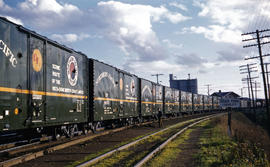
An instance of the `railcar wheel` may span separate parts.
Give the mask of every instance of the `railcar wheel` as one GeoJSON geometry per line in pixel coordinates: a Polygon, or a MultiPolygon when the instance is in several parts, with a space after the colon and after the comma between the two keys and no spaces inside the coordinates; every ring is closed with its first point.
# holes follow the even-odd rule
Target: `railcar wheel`
{"type": "Polygon", "coordinates": [[[53,133],[53,140],[59,140],[61,137],[61,133],[60,133],[58,128],[54,128],[53,133]]]}
{"type": "Polygon", "coordinates": [[[86,126],[87,125],[83,125],[82,127],[82,131],[83,135],[86,135],[88,132],[88,130],[86,126]]]}
{"type": "Polygon", "coordinates": [[[68,130],[68,137],[70,138],[72,138],[76,135],[74,134],[78,134],[78,127],[76,123],[75,125],[71,125],[68,130]]]}

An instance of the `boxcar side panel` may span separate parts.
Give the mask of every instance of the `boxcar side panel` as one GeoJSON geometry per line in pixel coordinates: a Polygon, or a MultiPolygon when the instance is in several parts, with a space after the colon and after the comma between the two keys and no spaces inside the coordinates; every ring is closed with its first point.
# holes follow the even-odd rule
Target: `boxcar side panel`
{"type": "Polygon", "coordinates": [[[87,122],[88,118],[88,102],[87,98],[88,94],[88,68],[87,57],[78,53],[66,50],[52,44],[48,43],[47,42],[46,72],[46,94],[47,92],[46,101],[46,124],[51,125],[74,123],[83,122],[87,122]]]}
{"type": "Polygon", "coordinates": [[[155,114],[159,114],[158,113],[159,108],[163,113],[164,108],[163,107],[163,86],[161,85],[156,85],[155,88],[156,92],[155,90],[156,95],[155,102],[156,100],[155,107],[155,114]]]}
{"type": "Polygon", "coordinates": [[[124,85],[123,89],[124,95],[123,97],[124,101],[124,110],[125,116],[126,118],[133,117],[138,117],[139,115],[139,110],[138,105],[139,101],[138,96],[139,92],[139,82],[137,77],[136,76],[125,73],[124,74],[124,85]]]}
{"type": "Polygon", "coordinates": [[[153,111],[155,100],[153,94],[153,84],[152,82],[141,78],[140,80],[141,88],[141,116],[145,117],[146,116],[152,116],[154,115],[153,111]]]}
{"type": "Polygon", "coordinates": [[[165,100],[164,98],[165,102],[165,114],[173,114],[174,110],[174,104],[175,106],[174,101],[174,93],[172,89],[173,88],[167,87],[165,85],[164,89],[165,87],[165,100]]]}
{"type": "Polygon", "coordinates": [[[110,66],[95,60],[93,60],[93,70],[92,70],[94,75],[93,80],[94,96],[93,117],[93,121],[101,121],[106,120],[117,119],[122,116],[120,105],[120,93],[119,74],[116,68],[110,66]]]}
{"type": "Polygon", "coordinates": [[[179,114],[180,110],[180,99],[179,90],[175,89],[173,89],[174,95],[174,113],[179,114]]]}
{"type": "Polygon", "coordinates": [[[186,93],[187,103],[187,112],[189,113],[193,111],[193,103],[192,105],[193,102],[192,97],[192,93],[188,92],[186,93]]]}
{"type": "Polygon", "coordinates": [[[17,26],[4,20],[5,19],[0,19],[0,131],[7,130],[14,130],[26,128],[25,120],[26,121],[28,117],[27,109],[28,110],[27,106],[28,101],[27,100],[29,94],[27,80],[27,42],[27,35],[19,31],[17,26]]]}

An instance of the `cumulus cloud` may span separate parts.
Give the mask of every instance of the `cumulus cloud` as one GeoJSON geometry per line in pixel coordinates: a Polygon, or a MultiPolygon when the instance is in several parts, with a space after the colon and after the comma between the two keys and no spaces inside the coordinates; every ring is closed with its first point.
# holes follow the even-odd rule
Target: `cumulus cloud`
{"type": "Polygon", "coordinates": [[[217,0],[213,0],[203,1],[205,2],[195,0],[193,5],[200,7],[202,10],[197,14],[202,17],[207,17],[211,18],[214,23],[217,23],[221,25],[226,25],[228,28],[233,29],[238,28],[236,29],[243,28],[247,25],[251,18],[247,16],[251,15],[250,11],[246,9],[252,9],[253,11],[253,8],[258,6],[256,1],[250,0],[227,1],[217,0]]]}
{"type": "Polygon", "coordinates": [[[42,30],[54,30],[56,29],[64,31],[72,29],[72,28],[77,29],[81,28],[84,23],[85,14],[77,7],[73,5],[66,3],[61,4],[54,0],[26,0],[17,4],[16,8],[12,8],[6,5],[2,0],[0,0],[0,10],[1,8],[0,14],[9,16],[18,19],[23,20],[25,24],[30,25],[32,28],[42,30]]]}
{"type": "Polygon", "coordinates": [[[0,9],[3,11],[8,12],[6,11],[11,11],[12,9],[12,8],[5,4],[3,0],[0,0],[0,9]]]}
{"type": "MultiPolygon", "coordinates": [[[[175,24],[188,20],[190,17],[185,16],[180,13],[170,11],[165,6],[155,7],[148,5],[130,4],[114,1],[102,1],[97,3],[97,7],[89,10],[80,10],[77,6],[63,2],[60,3],[56,0],[26,0],[17,4],[16,8],[12,8],[6,5],[3,0],[0,0],[0,14],[12,17],[17,19],[17,23],[21,20],[29,27],[36,30],[55,33],[50,36],[54,39],[63,42],[75,42],[89,37],[78,34],[73,34],[74,30],[84,30],[81,32],[89,32],[91,27],[98,29],[103,36],[112,41],[124,51],[126,55],[130,55],[132,53],[137,60],[144,61],[161,60],[168,57],[166,52],[152,27],[152,23],[168,22],[175,24]]],[[[173,47],[177,47],[175,44],[175,46],[171,45],[173,47]]]]}
{"type": "Polygon", "coordinates": [[[178,55],[174,56],[176,57],[176,61],[178,64],[190,67],[200,67],[205,65],[203,64],[209,62],[204,58],[199,56],[194,53],[190,53],[192,54],[186,54],[178,55]]]}
{"type": "Polygon", "coordinates": [[[172,43],[169,39],[165,39],[161,41],[166,44],[168,47],[169,48],[175,49],[179,49],[183,48],[183,44],[178,44],[172,43]]]}
{"type": "MultiPolygon", "coordinates": [[[[12,8],[6,5],[3,0],[0,0],[0,14],[12,17],[14,21],[16,18],[18,23],[23,19],[24,24],[34,30],[53,33],[50,37],[60,42],[66,43],[70,43],[89,38],[95,38],[100,36],[92,36],[87,33],[93,28],[99,31],[100,34],[114,43],[122,49],[128,57],[125,59],[134,62],[126,64],[132,69],[136,67],[135,63],[143,69],[143,66],[154,67],[153,64],[160,65],[167,68],[165,70],[172,67],[178,68],[179,65],[172,66],[165,62],[169,57],[167,52],[163,46],[163,42],[170,48],[181,48],[183,44],[175,44],[166,39],[161,42],[153,28],[153,24],[162,22],[172,24],[177,24],[192,18],[183,15],[180,13],[171,11],[164,6],[154,7],[149,5],[131,4],[114,1],[102,1],[97,3],[97,7],[87,10],[80,10],[77,6],[64,2],[60,2],[56,0],[28,0],[18,3],[16,7],[12,8]],[[81,34],[75,33],[73,32],[83,29],[81,34]]],[[[172,5],[180,7],[178,3],[173,3],[172,5]]],[[[182,10],[185,10],[182,5],[182,10]]]]}
{"type": "Polygon", "coordinates": [[[98,38],[102,38],[102,36],[96,35],[91,35],[83,33],[79,34],[79,35],[71,33],[67,34],[52,34],[51,37],[53,39],[60,42],[66,43],[70,43],[75,42],[89,38],[93,38],[91,39],[98,38]]]}
{"type": "Polygon", "coordinates": [[[73,34],[52,34],[51,37],[52,39],[65,43],[69,43],[74,42],[88,38],[90,38],[90,35],[86,34],[79,34],[81,35],[73,34]]]}
{"type": "Polygon", "coordinates": [[[241,48],[243,47],[238,47],[234,45],[228,45],[228,48],[230,49],[222,50],[221,50],[217,52],[219,56],[217,60],[220,61],[232,62],[235,61],[242,61],[248,54],[249,50],[245,49],[241,48]]]}
{"type": "Polygon", "coordinates": [[[206,39],[212,40],[216,42],[222,42],[234,44],[241,44],[241,35],[243,32],[252,31],[256,28],[252,26],[258,22],[258,18],[266,17],[270,17],[270,12],[264,9],[270,8],[268,2],[257,3],[256,1],[250,0],[225,1],[221,0],[194,0],[193,5],[200,8],[202,10],[198,14],[199,17],[209,18],[211,25],[207,26],[193,26],[183,29],[182,33],[189,32],[199,34],[203,34],[206,39]]]}
{"type": "Polygon", "coordinates": [[[175,24],[186,20],[190,18],[185,16],[179,13],[175,13],[171,12],[166,8],[162,6],[158,7],[153,7],[149,5],[133,5],[120,2],[112,1],[106,2],[98,2],[98,10],[96,11],[95,20],[99,20],[97,25],[105,32],[107,37],[114,42],[128,55],[131,53],[137,53],[137,60],[143,61],[147,61],[160,60],[167,58],[167,54],[164,50],[156,34],[152,28],[152,22],[159,22],[165,19],[175,24]]]}
{"type": "Polygon", "coordinates": [[[135,73],[147,72],[148,73],[154,73],[158,71],[163,72],[167,71],[169,72],[173,71],[178,72],[184,69],[184,68],[177,64],[172,63],[161,60],[157,60],[159,61],[146,62],[140,61],[129,61],[125,63],[124,68],[135,73]]]}
{"type": "Polygon", "coordinates": [[[171,6],[173,6],[180,9],[184,11],[188,11],[187,7],[184,5],[176,2],[172,2],[168,4],[171,6]]]}
{"type": "Polygon", "coordinates": [[[241,32],[240,30],[236,30],[228,29],[226,27],[218,25],[211,25],[207,27],[199,26],[198,27],[192,26],[189,28],[183,28],[183,33],[187,32],[199,34],[203,34],[205,38],[216,42],[220,42],[236,44],[241,44],[242,41],[241,32]]]}

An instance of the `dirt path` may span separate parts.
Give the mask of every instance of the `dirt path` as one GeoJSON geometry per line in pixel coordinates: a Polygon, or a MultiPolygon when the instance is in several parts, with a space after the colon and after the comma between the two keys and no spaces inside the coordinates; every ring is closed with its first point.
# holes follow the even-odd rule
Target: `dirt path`
{"type": "Polygon", "coordinates": [[[188,141],[187,139],[184,144],[180,144],[178,147],[182,150],[181,151],[177,157],[177,158],[172,161],[171,163],[171,167],[192,167],[196,166],[195,160],[196,160],[194,156],[199,150],[199,140],[200,136],[203,132],[204,131],[202,127],[201,127],[195,126],[197,127],[192,128],[193,130],[189,135],[188,141]]]}

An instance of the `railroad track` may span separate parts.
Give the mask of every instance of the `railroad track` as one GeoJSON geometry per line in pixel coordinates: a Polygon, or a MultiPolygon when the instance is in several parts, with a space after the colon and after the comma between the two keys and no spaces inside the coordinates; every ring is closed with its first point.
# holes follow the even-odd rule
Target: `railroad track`
{"type": "Polygon", "coordinates": [[[201,122],[206,120],[220,115],[219,113],[215,115],[206,116],[199,118],[197,118],[176,124],[167,128],[161,130],[153,133],[124,145],[108,152],[88,161],[81,164],[76,167],[99,166],[105,166],[109,164],[112,166],[131,166],[135,165],[137,167],[141,166],[154,156],[157,152],[163,148],[171,141],[187,129],[201,122]],[[110,162],[115,162],[117,160],[116,164],[110,164],[110,162]]]}
{"type": "MultiPolygon", "coordinates": [[[[99,132],[96,134],[89,134],[85,136],[80,136],[65,140],[55,141],[47,143],[40,143],[38,142],[25,145],[13,148],[9,148],[5,150],[0,151],[0,156],[2,155],[6,155],[5,159],[0,159],[0,160],[4,162],[0,162],[0,167],[7,167],[15,165],[26,162],[56,151],[59,150],[75,145],[85,142],[98,137],[112,133],[118,132],[129,128],[133,126],[129,126],[120,128],[117,129],[107,130],[99,132]]],[[[153,122],[149,122],[145,123],[140,124],[142,125],[146,125],[151,123],[153,122]]]]}

